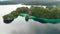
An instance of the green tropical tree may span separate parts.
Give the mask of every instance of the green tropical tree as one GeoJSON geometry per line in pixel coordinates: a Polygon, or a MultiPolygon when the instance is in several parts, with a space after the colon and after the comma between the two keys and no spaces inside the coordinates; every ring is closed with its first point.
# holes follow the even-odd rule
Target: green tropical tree
{"type": "Polygon", "coordinates": [[[32,6],[30,9],[31,11],[31,15],[33,16],[42,17],[40,18],[46,17],[47,14],[49,10],[45,8],[41,7],[36,7],[32,6]]]}
{"type": "Polygon", "coordinates": [[[10,20],[14,19],[14,16],[11,14],[6,14],[8,15],[4,15],[3,18],[5,20],[10,20]]]}
{"type": "Polygon", "coordinates": [[[18,16],[20,13],[17,11],[13,11],[9,14],[12,14],[14,16],[18,16]]]}
{"type": "Polygon", "coordinates": [[[19,7],[15,10],[21,13],[28,13],[29,12],[29,8],[27,7],[19,7]]]}
{"type": "Polygon", "coordinates": [[[55,18],[60,18],[60,7],[54,7],[56,8],[52,8],[51,11],[51,17],[57,19],[55,18]]]}

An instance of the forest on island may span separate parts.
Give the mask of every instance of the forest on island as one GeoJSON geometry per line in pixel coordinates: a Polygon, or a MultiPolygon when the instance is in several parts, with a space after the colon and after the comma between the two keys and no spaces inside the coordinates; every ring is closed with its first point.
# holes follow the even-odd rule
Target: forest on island
{"type": "Polygon", "coordinates": [[[30,8],[26,7],[19,7],[15,10],[12,11],[12,12],[8,14],[3,16],[4,19],[7,19],[8,16],[10,19],[14,19],[14,17],[19,15],[19,14],[23,13],[27,14],[31,16],[35,16],[41,18],[50,18],[55,19],[60,18],[60,7],[59,6],[57,7],[46,8],[42,7],[31,6],[30,8]],[[30,10],[32,12],[30,14],[29,13],[30,10]]]}

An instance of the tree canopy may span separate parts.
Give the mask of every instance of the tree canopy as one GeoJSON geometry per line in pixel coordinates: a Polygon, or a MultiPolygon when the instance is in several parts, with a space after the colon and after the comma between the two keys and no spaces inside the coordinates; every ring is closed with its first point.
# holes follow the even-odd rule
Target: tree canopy
{"type": "Polygon", "coordinates": [[[42,7],[32,6],[31,5],[30,9],[27,7],[19,7],[14,11],[13,11],[9,14],[3,16],[4,19],[6,19],[6,17],[11,17],[9,18],[13,17],[12,18],[15,16],[17,16],[22,13],[28,14],[32,16],[35,16],[41,18],[50,18],[55,19],[60,18],[60,7],[54,7],[50,9],[42,7]],[[29,11],[31,11],[31,14],[29,14],[29,11]]]}

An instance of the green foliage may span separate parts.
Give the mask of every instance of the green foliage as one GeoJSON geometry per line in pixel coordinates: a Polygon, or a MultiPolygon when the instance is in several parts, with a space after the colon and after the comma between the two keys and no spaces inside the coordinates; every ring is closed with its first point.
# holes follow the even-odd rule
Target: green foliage
{"type": "Polygon", "coordinates": [[[49,11],[51,11],[51,17],[54,18],[60,18],[60,7],[57,7],[53,8],[49,11]]]}
{"type": "Polygon", "coordinates": [[[42,17],[40,18],[46,17],[47,14],[49,10],[45,8],[41,7],[32,7],[30,8],[31,12],[31,15],[38,17],[42,17]]]}
{"type": "Polygon", "coordinates": [[[60,18],[60,7],[52,7],[51,9],[40,7],[36,7],[32,6],[30,9],[31,11],[31,15],[34,16],[42,18],[54,18],[52,19],[60,18]]]}
{"type": "Polygon", "coordinates": [[[15,10],[21,13],[28,13],[29,9],[26,7],[19,7],[15,10]]]}
{"type": "Polygon", "coordinates": [[[24,13],[28,14],[29,9],[26,7],[19,7],[14,11],[12,11],[12,12],[8,14],[3,16],[3,19],[7,19],[9,16],[10,19],[14,19],[14,17],[17,17],[20,13],[24,13]]]}
{"type": "Polygon", "coordinates": [[[17,11],[12,11],[11,13],[4,16],[2,17],[5,19],[7,19],[7,17],[11,17],[9,18],[14,19],[15,16],[17,16],[22,13],[28,14],[32,16],[35,16],[41,18],[48,18],[52,19],[50,18],[55,19],[60,18],[60,7],[54,7],[50,9],[41,7],[31,6],[30,10],[28,7],[19,7],[15,10],[17,11]],[[31,14],[29,14],[29,10],[30,12],[31,10],[31,14]]]}
{"type": "Polygon", "coordinates": [[[18,16],[20,13],[17,11],[13,11],[9,14],[12,14],[14,16],[18,16]]]}
{"type": "Polygon", "coordinates": [[[8,20],[9,17],[11,21],[13,18],[14,20],[14,16],[11,14],[6,14],[8,15],[4,15],[3,18],[4,20],[8,20]]]}

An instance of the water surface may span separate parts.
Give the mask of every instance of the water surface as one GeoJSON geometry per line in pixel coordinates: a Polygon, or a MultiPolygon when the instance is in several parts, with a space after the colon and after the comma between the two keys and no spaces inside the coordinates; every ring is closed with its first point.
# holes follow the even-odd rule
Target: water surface
{"type": "MultiPolygon", "coordinates": [[[[60,34],[60,24],[59,23],[57,24],[52,24],[48,23],[46,24],[42,24],[39,22],[35,21],[31,19],[27,22],[23,19],[25,19],[25,17],[22,17],[20,16],[13,21],[13,22],[9,24],[5,24],[3,21],[2,15],[3,16],[10,13],[10,12],[14,10],[18,7],[22,7],[23,6],[28,7],[26,5],[22,5],[18,4],[19,5],[0,5],[0,34],[60,34]]],[[[31,7],[29,6],[28,6],[29,8],[31,7]]]]}

